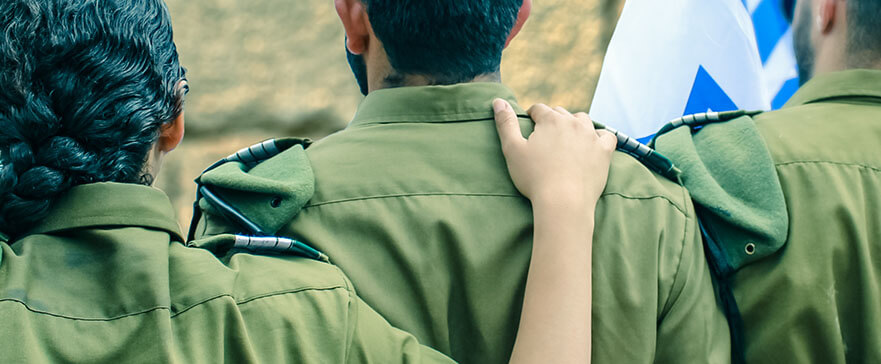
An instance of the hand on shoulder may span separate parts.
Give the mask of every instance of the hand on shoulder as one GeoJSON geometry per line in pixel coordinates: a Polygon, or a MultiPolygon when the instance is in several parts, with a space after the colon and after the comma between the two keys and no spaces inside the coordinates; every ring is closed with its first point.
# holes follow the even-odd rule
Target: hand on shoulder
{"type": "Polygon", "coordinates": [[[588,207],[592,210],[605,187],[612,156],[617,144],[617,138],[607,131],[595,129],[591,120],[586,113],[572,114],[560,107],[552,108],[539,103],[527,111],[535,123],[534,132],[527,138],[523,137],[517,116],[510,104],[500,98],[493,101],[498,131],[509,172],[515,185],[522,194],[534,203],[567,204],[573,203],[588,207]]]}

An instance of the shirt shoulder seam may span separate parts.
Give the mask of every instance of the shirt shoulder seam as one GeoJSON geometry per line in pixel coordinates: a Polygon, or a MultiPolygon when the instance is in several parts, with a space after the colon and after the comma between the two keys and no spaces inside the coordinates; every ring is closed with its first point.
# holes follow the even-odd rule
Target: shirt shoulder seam
{"type": "MultiPolygon", "coordinates": [[[[344,203],[369,200],[418,197],[445,196],[472,197],[487,197],[510,198],[526,198],[518,195],[499,193],[454,193],[436,192],[434,193],[409,193],[381,195],[363,196],[325,201],[307,204],[304,209],[344,203]]],[[[647,200],[660,199],[667,202],[682,214],[688,216],[684,208],[669,198],[665,196],[656,195],[652,196],[632,196],[621,193],[613,192],[602,193],[601,198],[612,196],[630,200],[647,200]]]]}
{"type": "MultiPolygon", "coordinates": [[[[0,299],[0,303],[6,302],[10,302],[19,304],[29,311],[36,314],[77,321],[96,322],[107,322],[140,315],[159,310],[166,310],[170,312],[172,319],[192,309],[217,299],[226,297],[235,298],[232,294],[220,294],[208,298],[179,310],[174,310],[168,306],[156,306],[147,308],[134,312],[108,317],[96,318],[82,317],[55,313],[44,310],[40,310],[32,307],[22,300],[9,298],[0,299]]],[[[343,285],[335,285],[337,286],[317,287],[311,287],[273,292],[254,296],[239,300],[235,300],[235,305],[240,306],[258,300],[282,295],[309,292],[331,291],[347,287],[343,285]]]]}
{"type": "Polygon", "coordinates": [[[812,160],[805,160],[803,161],[792,161],[776,163],[774,167],[783,167],[796,165],[817,164],[825,164],[846,167],[853,167],[865,169],[870,170],[874,172],[881,172],[881,168],[859,163],[838,162],[834,161],[812,160]]]}
{"type": "MultiPolygon", "coordinates": [[[[697,219],[684,212],[683,213],[685,220],[683,228],[683,235],[678,256],[678,260],[676,264],[676,273],[675,273],[669,290],[667,294],[667,299],[664,305],[662,314],[665,318],[667,314],[671,310],[674,303],[681,296],[682,292],[685,288],[683,282],[683,285],[676,294],[676,298],[674,300],[674,291],[682,273],[683,269],[683,263],[688,242],[689,230],[690,223],[696,224],[697,219]]],[[[683,189],[684,198],[688,198],[687,191],[683,189]]],[[[693,225],[691,229],[697,229],[693,225]]],[[[692,213],[694,213],[694,209],[691,209],[692,213]]]]}

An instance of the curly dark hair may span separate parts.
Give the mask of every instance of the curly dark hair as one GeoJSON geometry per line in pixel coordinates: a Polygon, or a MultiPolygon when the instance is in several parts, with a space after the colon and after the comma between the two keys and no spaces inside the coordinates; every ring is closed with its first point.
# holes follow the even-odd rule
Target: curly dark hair
{"type": "Polygon", "coordinates": [[[158,137],[160,126],[175,119],[183,110],[183,96],[186,92],[185,70],[180,66],[167,7],[162,0],[3,0],[0,4],[0,139],[0,231],[14,237],[26,232],[47,215],[56,199],[74,186],[96,182],[151,183],[152,178],[144,172],[147,155],[158,137]]]}

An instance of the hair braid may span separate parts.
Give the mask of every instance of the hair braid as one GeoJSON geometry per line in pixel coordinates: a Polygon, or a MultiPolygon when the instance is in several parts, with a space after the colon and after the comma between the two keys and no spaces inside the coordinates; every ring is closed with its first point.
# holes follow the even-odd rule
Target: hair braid
{"type": "Polygon", "coordinates": [[[74,186],[97,182],[139,183],[144,180],[144,165],[161,125],[172,120],[182,112],[184,89],[175,88],[184,77],[173,40],[170,18],[162,0],[4,0],[0,7],[0,81],[4,86],[0,91],[0,230],[14,237],[24,233],[48,214],[55,200],[74,186]]]}

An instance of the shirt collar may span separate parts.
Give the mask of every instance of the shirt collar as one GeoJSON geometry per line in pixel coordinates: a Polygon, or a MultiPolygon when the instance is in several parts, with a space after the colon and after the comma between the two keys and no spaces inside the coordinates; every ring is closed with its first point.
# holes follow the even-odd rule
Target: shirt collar
{"type": "Polygon", "coordinates": [[[828,73],[817,76],[801,87],[797,93],[787,102],[786,106],[796,106],[811,103],[825,101],[831,99],[868,97],[881,99],[881,70],[858,69],[828,73]]]}
{"type": "Polygon", "coordinates": [[[492,99],[499,98],[509,101],[518,115],[525,115],[523,109],[518,106],[512,91],[500,83],[464,83],[447,86],[427,86],[384,89],[372,92],[362,101],[350,126],[355,127],[372,124],[391,123],[435,123],[493,119],[492,99]]]}
{"type": "Polygon", "coordinates": [[[174,210],[166,194],[159,189],[142,185],[118,183],[96,183],[74,187],[57,200],[50,212],[29,234],[38,234],[73,229],[106,226],[135,226],[167,231],[176,240],[183,242],[179,225],[174,218],[174,210]]]}

